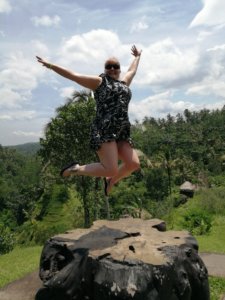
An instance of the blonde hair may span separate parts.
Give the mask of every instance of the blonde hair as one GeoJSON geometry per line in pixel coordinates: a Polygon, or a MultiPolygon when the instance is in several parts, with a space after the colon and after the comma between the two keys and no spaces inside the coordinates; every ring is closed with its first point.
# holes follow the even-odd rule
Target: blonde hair
{"type": "Polygon", "coordinates": [[[120,63],[118,59],[116,57],[112,56],[113,57],[110,57],[105,61],[105,65],[110,62],[112,61],[120,65],[120,63]]]}

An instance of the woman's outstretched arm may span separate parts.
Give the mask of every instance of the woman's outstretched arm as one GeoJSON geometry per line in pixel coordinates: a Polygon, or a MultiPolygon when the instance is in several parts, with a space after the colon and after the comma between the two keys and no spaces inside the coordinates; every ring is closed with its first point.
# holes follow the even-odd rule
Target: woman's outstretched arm
{"type": "Polygon", "coordinates": [[[102,78],[98,76],[85,75],[74,72],[73,72],[62,67],[54,64],[52,64],[46,61],[40,57],[36,56],[38,62],[42,64],[44,66],[52,70],[58,74],[66,78],[76,82],[78,84],[86,88],[88,88],[92,90],[94,90],[101,84],[102,80],[102,78]]]}
{"type": "Polygon", "coordinates": [[[124,80],[128,86],[129,86],[132,80],[136,73],[139,63],[142,51],[143,50],[138,50],[134,44],[131,49],[131,54],[135,57],[130,66],[127,72],[126,73],[123,78],[123,82],[124,80]]]}

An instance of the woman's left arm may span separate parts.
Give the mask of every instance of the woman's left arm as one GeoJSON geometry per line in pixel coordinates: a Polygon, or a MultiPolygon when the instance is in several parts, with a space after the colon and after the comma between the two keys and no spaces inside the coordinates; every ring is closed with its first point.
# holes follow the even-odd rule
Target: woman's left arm
{"type": "Polygon", "coordinates": [[[142,51],[143,50],[138,50],[134,44],[131,49],[131,54],[135,57],[128,70],[122,80],[129,86],[132,80],[136,73],[139,63],[142,51]]]}

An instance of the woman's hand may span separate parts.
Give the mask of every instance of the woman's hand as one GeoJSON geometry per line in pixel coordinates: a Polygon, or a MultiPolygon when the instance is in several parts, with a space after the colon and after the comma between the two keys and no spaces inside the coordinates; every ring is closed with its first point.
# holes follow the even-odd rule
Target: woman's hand
{"type": "Polygon", "coordinates": [[[44,66],[48,68],[51,68],[51,64],[46,61],[43,59],[37,56],[36,57],[38,62],[42,64],[44,66]]]}
{"type": "Polygon", "coordinates": [[[141,56],[142,50],[138,50],[134,44],[131,49],[131,54],[135,56],[136,57],[141,56]]]}

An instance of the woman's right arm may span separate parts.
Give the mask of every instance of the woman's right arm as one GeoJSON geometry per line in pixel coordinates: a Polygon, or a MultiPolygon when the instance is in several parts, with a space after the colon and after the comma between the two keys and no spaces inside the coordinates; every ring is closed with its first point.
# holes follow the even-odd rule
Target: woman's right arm
{"type": "Polygon", "coordinates": [[[102,78],[98,76],[85,75],[73,72],[66,69],[57,65],[48,63],[48,62],[37,56],[36,57],[37,59],[39,63],[40,63],[44,66],[52,70],[62,76],[73,81],[74,81],[78,84],[84,87],[92,90],[96,90],[99,85],[101,84],[102,80],[102,78]]]}

